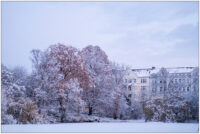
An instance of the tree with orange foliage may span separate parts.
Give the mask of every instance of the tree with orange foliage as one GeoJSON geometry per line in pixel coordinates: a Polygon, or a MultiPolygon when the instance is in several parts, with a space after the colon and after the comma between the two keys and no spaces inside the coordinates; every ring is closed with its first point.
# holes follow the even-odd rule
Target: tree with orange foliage
{"type": "MultiPolygon", "coordinates": [[[[73,102],[69,99],[69,95],[73,90],[77,90],[69,86],[69,83],[71,83],[71,81],[76,81],[77,85],[84,91],[86,91],[89,86],[90,88],[91,84],[90,79],[88,75],[87,70],[86,68],[80,52],[75,48],[70,46],[66,46],[61,44],[56,44],[58,45],[53,45],[49,47],[46,51],[42,52],[43,57],[43,61],[41,62],[35,62],[39,65],[36,66],[41,68],[37,69],[35,69],[44,74],[41,78],[41,80],[45,81],[41,85],[45,84],[45,86],[41,86],[40,90],[44,90],[48,94],[47,105],[53,105],[57,107],[57,111],[54,110],[53,114],[61,113],[57,116],[61,117],[57,120],[64,123],[65,121],[67,112],[72,110],[68,108],[69,102],[73,102]]],[[[80,95],[76,95],[80,97],[81,97],[80,92],[76,92],[80,95]]],[[[70,98],[71,99],[78,99],[76,98],[70,98]]],[[[77,103],[73,105],[78,105],[77,103]]]]}

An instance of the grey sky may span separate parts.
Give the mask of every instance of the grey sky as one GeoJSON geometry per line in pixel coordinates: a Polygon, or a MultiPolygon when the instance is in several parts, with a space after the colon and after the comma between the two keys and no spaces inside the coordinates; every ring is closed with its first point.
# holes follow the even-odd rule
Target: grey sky
{"type": "Polygon", "coordinates": [[[31,69],[30,54],[31,49],[46,49],[49,45],[57,43],[62,43],[73,46],[80,49],[88,45],[99,45],[106,53],[111,61],[113,61],[124,64],[130,65],[134,68],[141,68],[155,66],[159,67],[194,66],[198,66],[198,2],[2,2],[2,62],[9,67],[13,67],[17,65],[24,66],[30,72],[31,69]]]}

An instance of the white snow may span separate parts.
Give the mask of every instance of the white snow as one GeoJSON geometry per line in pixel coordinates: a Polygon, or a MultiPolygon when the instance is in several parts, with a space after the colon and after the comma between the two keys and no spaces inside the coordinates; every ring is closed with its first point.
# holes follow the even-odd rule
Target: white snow
{"type": "MultiPolygon", "coordinates": [[[[153,69],[151,68],[148,68],[144,69],[133,69],[132,71],[139,77],[148,77],[152,74],[154,73],[158,73],[161,68],[157,68],[153,69]]],[[[189,73],[193,71],[194,67],[176,67],[172,68],[166,68],[169,73],[189,73]]]]}
{"type": "Polygon", "coordinates": [[[176,68],[167,68],[167,71],[170,73],[189,73],[193,71],[194,67],[178,67],[176,68]]]}
{"type": "Polygon", "coordinates": [[[52,132],[175,132],[173,133],[180,132],[198,132],[198,123],[172,123],[152,122],[145,122],[142,120],[131,120],[129,121],[120,122],[118,121],[114,122],[88,123],[73,123],[53,124],[40,124],[34,125],[30,124],[22,125],[2,125],[2,132],[52,132]]]}
{"type": "Polygon", "coordinates": [[[139,69],[132,71],[139,77],[149,77],[151,73],[151,69],[139,69]]]}

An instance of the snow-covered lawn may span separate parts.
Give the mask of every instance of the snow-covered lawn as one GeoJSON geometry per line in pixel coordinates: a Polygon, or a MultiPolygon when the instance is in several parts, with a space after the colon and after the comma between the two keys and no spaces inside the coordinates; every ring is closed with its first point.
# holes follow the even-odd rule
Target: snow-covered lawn
{"type": "Polygon", "coordinates": [[[170,123],[152,122],[148,122],[146,123],[142,120],[135,120],[137,121],[133,121],[119,122],[120,121],[112,122],[106,122],[96,123],[98,122],[92,123],[73,123],[53,124],[46,124],[30,125],[32,124],[24,125],[2,125],[2,132],[198,132],[198,123],[170,123]]]}

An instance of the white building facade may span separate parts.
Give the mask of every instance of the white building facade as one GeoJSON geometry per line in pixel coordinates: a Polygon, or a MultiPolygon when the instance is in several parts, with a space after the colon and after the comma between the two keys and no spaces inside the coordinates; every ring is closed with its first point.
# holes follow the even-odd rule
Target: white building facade
{"type": "Polygon", "coordinates": [[[133,97],[137,100],[149,99],[152,96],[160,95],[158,96],[164,95],[164,93],[168,90],[172,91],[172,92],[176,90],[177,91],[182,94],[189,94],[198,92],[198,80],[193,78],[197,78],[199,77],[194,75],[198,75],[198,73],[194,73],[195,68],[193,67],[184,67],[168,68],[164,69],[152,67],[153,68],[139,69],[131,69],[127,70],[127,74],[124,79],[127,84],[127,87],[129,91],[129,93],[128,97],[133,97]]]}

